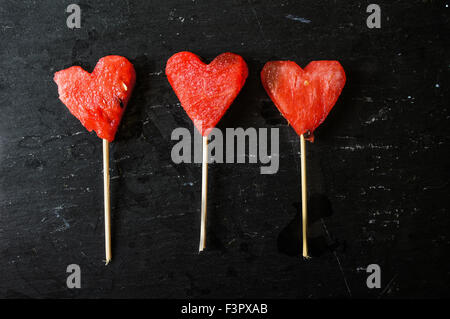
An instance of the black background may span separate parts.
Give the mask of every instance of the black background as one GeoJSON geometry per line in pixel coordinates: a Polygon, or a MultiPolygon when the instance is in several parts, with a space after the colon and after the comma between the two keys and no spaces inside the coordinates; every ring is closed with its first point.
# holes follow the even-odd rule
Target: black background
{"type": "Polygon", "coordinates": [[[73,1],[1,1],[0,8],[0,297],[121,297],[206,298],[429,297],[449,296],[449,166],[448,57],[449,8],[440,1],[378,1],[382,15],[381,30],[366,27],[366,1],[79,1],[82,12],[81,30],[67,28],[65,8],[73,1]],[[164,76],[165,63],[173,53],[189,49],[209,61],[222,52],[230,51],[242,55],[250,67],[246,85],[217,127],[278,127],[280,131],[280,168],[276,175],[260,175],[260,164],[211,164],[209,171],[208,250],[198,255],[201,172],[200,164],[174,164],[170,158],[172,130],[179,127],[193,128],[164,76]],[[299,138],[274,107],[260,83],[259,73],[266,60],[289,59],[304,67],[310,60],[339,59],[347,74],[347,83],[339,100],[325,122],[315,132],[316,142],[307,144],[309,187],[311,196],[310,224],[312,259],[306,262],[296,255],[300,188],[299,138]],[[137,85],[111,149],[111,187],[113,222],[113,263],[104,267],[102,156],[101,142],[94,133],[88,133],[59,100],[52,73],[75,64],[91,71],[100,57],[111,54],[125,55],[137,70],[137,85]],[[376,262],[382,269],[382,289],[367,289],[365,266],[376,262]],[[81,265],[82,289],[66,288],[66,266],[73,263],[81,265]]]}

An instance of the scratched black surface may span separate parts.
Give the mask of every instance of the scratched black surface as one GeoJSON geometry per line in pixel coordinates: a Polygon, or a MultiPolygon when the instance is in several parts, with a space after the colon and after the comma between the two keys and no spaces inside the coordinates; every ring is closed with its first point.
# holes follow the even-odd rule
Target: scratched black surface
{"type": "Polygon", "coordinates": [[[67,29],[65,8],[73,1],[3,1],[0,5],[0,297],[63,298],[131,297],[176,298],[258,297],[291,298],[350,297],[384,298],[449,296],[449,138],[449,16],[445,1],[379,1],[382,11],[382,29],[369,29],[366,25],[366,1],[80,1],[82,21],[81,30],[67,29]],[[225,50],[241,54],[248,63],[250,71],[245,87],[218,127],[278,127],[280,131],[280,168],[276,175],[260,175],[260,164],[212,164],[209,179],[209,249],[199,256],[198,252],[201,171],[199,163],[175,165],[170,159],[171,131],[177,127],[193,128],[164,77],[165,62],[175,51],[190,50],[209,60],[225,50]],[[335,108],[316,133],[316,143],[307,145],[311,208],[311,240],[313,259],[306,262],[295,256],[300,192],[299,139],[278,113],[260,85],[259,73],[264,63],[271,59],[291,59],[303,66],[311,60],[338,59],[346,70],[348,82],[335,108]],[[137,71],[137,85],[115,142],[111,146],[111,182],[114,242],[113,263],[103,266],[102,142],[92,133],[88,133],[58,100],[57,89],[51,78],[55,71],[77,64],[91,71],[99,57],[115,53],[131,59],[137,71]],[[66,265],[74,263],[81,265],[83,288],[72,290],[66,288],[66,265]],[[382,269],[382,289],[367,289],[365,267],[376,262],[382,269]]]}

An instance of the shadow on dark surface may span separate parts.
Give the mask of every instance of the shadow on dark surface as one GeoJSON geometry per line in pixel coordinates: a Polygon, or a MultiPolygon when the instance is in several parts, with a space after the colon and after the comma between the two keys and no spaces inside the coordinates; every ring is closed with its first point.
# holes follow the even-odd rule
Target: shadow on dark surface
{"type": "MultiPolygon", "coordinates": [[[[333,251],[338,247],[338,243],[334,242],[327,238],[327,235],[314,229],[313,224],[320,221],[323,218],[329,217],[333,215],[331,204],[327,196],[323,194],[312,194],[308,199],[308,231],[308,244],[309,252],[312,257],[318,257],[328,251],[333,251]]],[[[278,251],[289,256],[299,256],[302,252],[302,232],[301,203],[297,202],[292,204],[296,211],[295,217],[291,221],[280,233],[277,240],[278,251]]]]}
{"type": "Polygon", "coordinates": [[[143,127],[144,110],[147,105],[147,99],[149,94],[151,81],[149,73],[154,69],[154,64],[146,55],[141,55],[129,61],[134,65],[136,73],[136,84],[128,104],[127,109],[123,116],[121,123],[119,126],[116,138],[119,141],[128,140],[139,137],[142,133],[143,127]]]}

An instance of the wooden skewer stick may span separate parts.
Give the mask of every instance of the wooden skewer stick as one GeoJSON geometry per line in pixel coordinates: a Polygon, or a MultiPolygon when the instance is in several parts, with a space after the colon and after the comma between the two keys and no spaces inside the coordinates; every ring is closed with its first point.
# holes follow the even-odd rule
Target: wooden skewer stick
{"type": "Polygon", "coordinates": [[[103,138],[103,164],[104,186],[104,209],[105,231],[105,246],[106,266],[110,262],[112,257],[111,248],[111,226],[110,203],[110,186],[109,163],[109,141],[103,138]]]}
{"type": "Polygon", "coordinates": [[[306,162],[305,141],[304,134],[300,135],[301,158],[301,173],[302,195],[302,235],[303,249],[302,253],[304,258],[311,258],[308,254],[307,233],[307,183],[306,166],[306,162]]]}
{"type": "Polygon", "coordinates": [[[206,243],[206,232],[207,210],[207,192],[208,170],[208,137],[203,135],[203,149],[202,172],[202,188],[201,211],[201,221],[200,236],[199,253],[205,249],[206,243]]]}

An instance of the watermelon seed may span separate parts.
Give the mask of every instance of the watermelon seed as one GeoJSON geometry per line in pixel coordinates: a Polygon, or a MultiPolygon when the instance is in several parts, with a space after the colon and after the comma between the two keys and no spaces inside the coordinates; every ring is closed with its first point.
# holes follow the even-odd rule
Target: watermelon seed
{"type": "Polygon", "coordinates": [[[312,137],[311,136],[311,132],[312,131],[308,130],[303,134],[305,139],[312,137]]]}
{"type": "Polygon", "coordinates": [[[123,108],[124,108],[124,105],[122,99],[118,98],[120,107],[123,108]]]}

